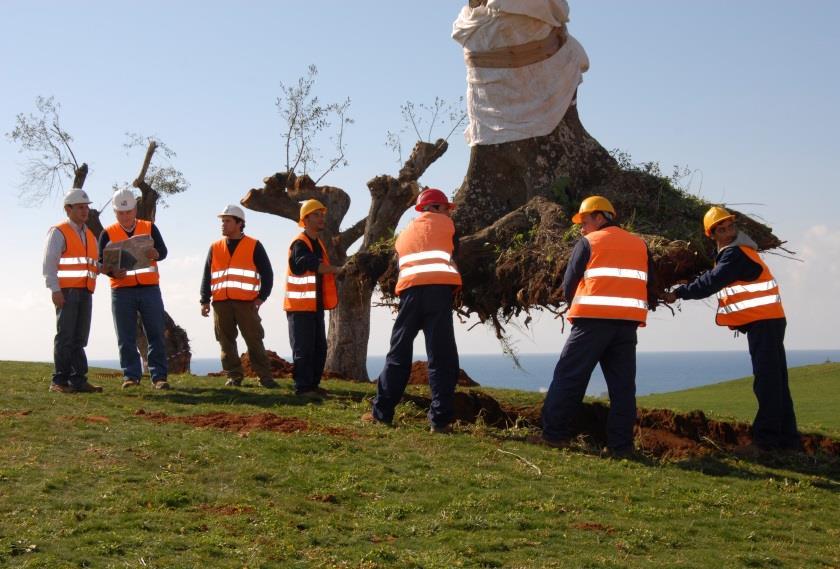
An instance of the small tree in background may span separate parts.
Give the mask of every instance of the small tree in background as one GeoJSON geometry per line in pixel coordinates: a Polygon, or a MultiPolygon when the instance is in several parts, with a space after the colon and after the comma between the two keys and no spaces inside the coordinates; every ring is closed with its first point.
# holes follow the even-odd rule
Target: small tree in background
{"type": "MultiPolygon", "coordinates": [[[[15,128],[6,136],[13,142],[20,145],[19,151],[28,155],[28,162],[23,171],[23,179],[20,185],[20,199],[26,206],[40,206],[47,198],[63,192],[65,180],[72,179],[72,188],[83,188],[88,174],[88,167],[86,163],[79,164],[72,146],[73,138],[61,125],[59,112],[61,107],[52,97],[46,98],[39,96],[36,100],[37,113],[17,114],[15,128]]],[[[162,194],[171,195],[185,191],[189,187],[182,173],[171,166],[151,165],[152,158],[158,148],[166,159],[174,157],[175,153],[160,141],[128,133],[128,141],[124,146],[129,150],[141,145],[148,145],[140,174],[132,184],[142,192],[138,204],[138,218],[151,221],[155,220],[156,206],[162,194]]],[[[170,373],[188,372],[191,356],[188,337],[185,331],[175,323],[168,313],[164,313],[165,327],[165,339],[170,373]]],[[[103,229],[99,209],[91,208],[87,225],[98,239],[103,229]]],[[[142,326],[138,325],[138,347],[146,365],[147,341],[142,326]]]]}

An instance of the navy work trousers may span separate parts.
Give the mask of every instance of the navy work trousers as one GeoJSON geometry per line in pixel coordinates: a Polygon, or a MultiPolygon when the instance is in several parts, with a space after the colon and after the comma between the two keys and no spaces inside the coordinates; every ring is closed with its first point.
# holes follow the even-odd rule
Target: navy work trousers
{"type": "Polygon", "coordinates": [[[797,449],[801,446],[788,380],[788,373],[784,343],[786,320],[783,318],[757,321],[742,328],[746,330],[754,377],[753,390],[758,401],[758,410],[753,423],[753,441],[757,446],[768,449],[785,448],[797,449]]]}
{"type": "Polygon", "coordinates": [[[579,410],[592,373],[596,364],[600,364],[606,380],[610,401],[610,406],[607,425],[607,440],[610,450],[617,451],[633,449],[633,431],[636,415],[635,385],[636,365],[637,322],[621,320],[579,318],[574,320],[570,335],[559,358],[543,407],[543,437],[552,440],[566,440],[576,435],[573,422],[579,410]]]}
{"type": "Polygon", "coordinates": [[[399,311],[392,331],[390,349],[387,355],[385,365],[378,379],[377,394],[373,402],[373,415],[377,420],[388,423],[392,422],[395,408],[403,396],[410,374],[413,355],[413,342],[420,330],[424,333],[428,363],[429,384],[433,401],[427,414],[434,427],[444,427],[452,422],[454,413],[453,402],[459,368],[459,360],[454,334],[452,311],[453,287],[449,285],[423,285],[408,288],[401,293],[399,311]]]}
{"type": "Polygon", "coordinates": [[[325,327],[325,314],[323,310],[311,312],[287,312],[288,327],[294,365],[293,376],[294,386],[297,393],[315,390],[319,387],[325,364],[327,352],[327,345],[325,327]]]}
{"type": "Polygon", "coordinates": [[[168,370],[167,356],[164,339],[164,308],[160,288],[156,286],[138,286],[113,288],[111,294],[112,314],[118,342],[121,369],[125,378],[139,381],[142,374],[141,360],[137,347],[137,318],[139,314],[148,343],[147,359],[152,382],[167,380],[168,370]]]}
{"type": "Polygon", "coordinates": [[[84,349],[88,343],[92,312],[92,293],[85,288],[62,288],[65,304],[60,308],[56,308],[56,334],[54,340],[54,371],[52,382],[58,385],[79,387],[87,382],[88,363],[84,349]]]}

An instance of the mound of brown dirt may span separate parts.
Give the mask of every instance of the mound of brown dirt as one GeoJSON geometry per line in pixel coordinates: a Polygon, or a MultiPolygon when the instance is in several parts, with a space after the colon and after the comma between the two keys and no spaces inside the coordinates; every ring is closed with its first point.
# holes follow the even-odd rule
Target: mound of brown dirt
{"type": "MultiPolygon", "coordinates": [[[[412,363],[410,376],[408,384],[413,385],[428,385],[428,363],[425,361],[416,361],[412,363]]],[[[480,385],[472,379],[463,369],[459,369],[457,385],[467,387],[477,387],[480,385]]]]}
{"type": "MultiPolygon", "coordinates": [[[[291,376],[293,371],[293,364],[280,357],[277,353],[270,350],[266,350],[271,368],[271,373],[274,378],[285,377],[291,376]]],[[[258,375],[251,366],[250,354],[247,352],[241,355],[241,361],[244,375],[248,377],[258,377],[258,375]]]]}
{"type": "Polygon", "coordinates": [[[147,412],[140,408],[135,414],[156,423],[179,423],[188,425],[198,428],[213,428],[243,434],[258,430],[285,433],[307,432],[312,430],[329,434],[354,438],[356,434],[348,430],[331,427],[313,426],[308,421],[297,418],[284,417],[271,413],[262,413],[254,415],[243,415],[221,412],[198,415],[180,416],[172,416],[159,412],[147,412]]]}
{"type": "MultiPolygon", "coordinates": [[[[647,454],[657,457],[677,459],[708,455],[718,452],[732,452],[735,448],[752,443],[751,428],[747,423],[719,421],[707,418],[702,411],[682,413],[661,409],[639,409],[634,434],[637,447],[647,454]]],[[[466,423],[477,423],[480,417],[487,425],[503,428],[517,423],[537,428],[541,427],[541,405],[526,407],[503,406],[492,397],[479,391],[458,391],[455,397],[456,419],[466,423]]],[[[606,429],[609,406],[600,402],[583,404],[574,422],[576,433],[593,446],[602,447],[606,445],[607,438],[606,429]]],[[[805,453],[811,455],[820,454],[832,457],[840,457],[840,441],[816,434],[803,434],[801,438],[805,453]]],[[[403,398],[427,410],[431,402],[428,397],[407,395],[403,398]]]]}

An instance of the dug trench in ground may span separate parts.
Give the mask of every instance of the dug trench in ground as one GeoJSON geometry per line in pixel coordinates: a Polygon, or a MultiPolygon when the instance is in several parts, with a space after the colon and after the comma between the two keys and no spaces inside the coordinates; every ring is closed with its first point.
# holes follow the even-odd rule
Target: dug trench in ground
{"type": "MultiPolygon", "coordinates": [[[[682,414],[663,409],[639,409],[635,427],[635,443],[643,453],[659,458],[679,459],[733,451],[736,447],[752,443],[751,428],[747,423],[721,421],[710,419],[700,410],[682,414]]],[[[492,427],[505,428],[516,425],[539,428],[542,405],[523,407],[507,406],[479,390],[456,391],[455,398],[455,419],[464,423],[473,424],[480,422],[492,427]]],[[[597,402],[583,404],[573,424],[577,434],[588,444],[599,448],[606,445],[606,432],[609,405],[597,402]]],[[[816,434],[803,434],[801,438],[805,453],[810,455],[819,454],[840,458],[840,441],[816,434]]],[[[404,399],[426,411],[432,402],[428,397],[405,394],[404,399]]]]}

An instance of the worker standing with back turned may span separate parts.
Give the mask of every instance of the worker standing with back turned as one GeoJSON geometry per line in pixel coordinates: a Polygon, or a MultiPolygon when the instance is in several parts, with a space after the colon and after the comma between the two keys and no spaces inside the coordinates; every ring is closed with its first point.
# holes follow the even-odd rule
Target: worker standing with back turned
{"type": "Polygon", "coordinates": [[[574,247],[563,280],[564,293],[570,308],[568,314],[572,328],[555,369],[542,411],[543,433],[538,442],[558,448],[568,447],[574,434],[573,421],[581,406],[594,366],[600,363],[607,385],[610,403],[607,425],[607,441],[609,453],[615,457],[625,457],[634,454],[633,431],[636,415],[635,389],[637,328],[646,324],[649,298],[655,297],[651,283],[652,259],[643,240],[619,227],[615,221],[616,212],[609,200],[600,196],[590,196],[582,202],[578,213],[573,216],[573,222],[581,225],[582,237],[574,247]]]}
{"type": "Polygon", "coordinates": [[[769,269],[758,254],[756,242],[736,227],[735,217],[722,207],[713,206],[708,210],[703,219],[705,234],[716,243],[717,253],[714,268],[702,274],[689,284],[679,286],[672,292],[662,295],[666,302],[673,302],[677,299],[702,299],[717,293],[718,305],[715,323],[746,334],[754,375],[753,390],[758,402],[758,410],[753,422],[751,446],[740,449],[745,455],[770,450],[800,450],[801,446],[789,385],[784,341],[786,319],[777,283],[769,269]]]}
{"type": "Polygon", "coordinates": [[[378,379],[377,394],[373,401],[372,411],[362,416],[362,422],[392,424],[395,408],[401,399],[410,376],[414,340],[420,330],[424,332],[428,362],[428,378],[432,399],[428,414],[432,433],[450,433],[454,412],[453,403],[459,369],[459,358],[455,340],[452,314],[454,295],[463,282],[453,260],[455,249],[455,229],[450,213],[454,206],[439,189],[427,188],[418,195],[415,209],[421,212],[398,237],[395,244],[399,266],[399,275],[395,291],[400,299],[398,315],[393,327],[390,347],[384,367],[378,379]]]}

